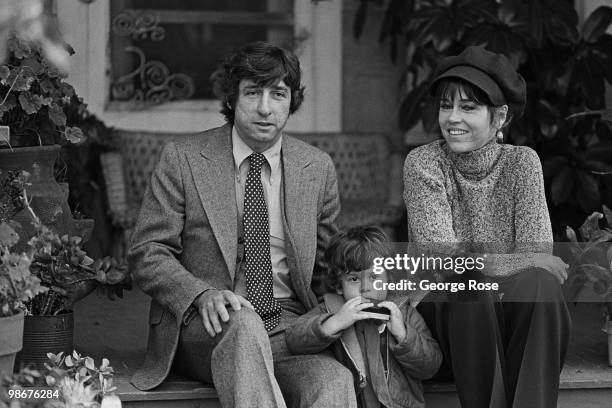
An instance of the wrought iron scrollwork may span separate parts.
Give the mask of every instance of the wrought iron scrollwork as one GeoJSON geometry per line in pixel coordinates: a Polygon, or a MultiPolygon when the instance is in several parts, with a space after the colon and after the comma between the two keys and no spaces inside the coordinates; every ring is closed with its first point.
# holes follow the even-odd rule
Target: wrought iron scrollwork
{"type": "Polygon", "coordinates": [[[144,104],[160,104],[171,100],[188,99],[194,94],[195,88],[193,80],[188,76],[181,73],[171,74],[166,66],[162,63],[158,61],[151,61],[147,62],[144,53],[140,48],[133,46],[127,46],[124,51],[136,53],[139,58],[139,63],[137,68],[133,71],[118,78],[113,84],[111,89],[112,95],[114,100],[140,102],[144,104]]]}
{"type": "Polygon", "coordinates": [[[159,26],[159,16],[144,13],[138,14],[127,11],[123,11],[115,16],[112,22],[112,29],[115,34],[121,36],[130,36],[135,40],[145,40],[149,34],[151,40],[156,41],[162,41],[165,37],[165,29],[159,26]]]}

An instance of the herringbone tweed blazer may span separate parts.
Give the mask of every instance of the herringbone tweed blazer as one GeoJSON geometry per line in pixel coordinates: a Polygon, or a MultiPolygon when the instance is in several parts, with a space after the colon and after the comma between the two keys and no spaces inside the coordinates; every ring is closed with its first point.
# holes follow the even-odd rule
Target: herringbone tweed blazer
{"type": "MultiPolygon", "coordinates": [[[[128,255],[129,264],[136,283],[152,298],[149,320],[150,329],[145,362],[132,378],[132,384],[143,391],[160,385],[168,374],[176,351],[183,316],[196,297],[205,290],[211,288],[233,290],[236,267],[238,219],[235,192],[234,167],[231,143],[231,125],[227,125],[166,144],[144,197],[128,255]]],[[[311,289],[313,272],[331,235],[336,232],[335,221],[340,209],[335,169],[330,157],[325,153],[288,135],[283,135],[281,155],[283,171],[284,222],[291,281],[298,299],[308,310],[316,305],[316,299],[311,289]]]]}

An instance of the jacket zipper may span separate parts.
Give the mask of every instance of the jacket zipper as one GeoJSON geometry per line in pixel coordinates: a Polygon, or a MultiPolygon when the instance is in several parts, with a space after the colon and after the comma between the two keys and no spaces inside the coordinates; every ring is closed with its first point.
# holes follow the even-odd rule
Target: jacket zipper
{"type": "Polygon", "coordinates": [[[367,384],[366,377],[365,373],[364,373],[358,368],[347,347],[342,339],[340,339],[340,342],[345,352],[352,364],[355,369],[358,373],[359,377],[359,387],[364,389],[367,384]]]}

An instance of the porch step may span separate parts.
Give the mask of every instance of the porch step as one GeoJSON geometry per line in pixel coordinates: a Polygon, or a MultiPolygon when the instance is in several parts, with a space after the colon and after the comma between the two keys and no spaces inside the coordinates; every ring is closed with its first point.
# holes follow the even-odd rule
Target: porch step
{"type": "MultiPolygon", "coordinates": [[[[125,383],[119,384],[117,393],[122,401],[124,408],[160,408],[164,407],[173,408],[220,408],[215,389],[200,383],[187,381],[169,381],[153,391],[145,392],[136,390],[129,384],[125,383]]],[[[573,384],[563,384],[559,395],[558,408],[609,408],[612,400],[612,386],[604,388],[575,388],[573,384]]],[[[454,386],[450,384],[431,384],[426,387],[426,402],[428,408],[461,408],[454,386]]]]}
{"type": "MultiPolygon", "coordinates": [[[[83,355],[89,355],[98,361],[103,357],[108,358],[116,371],[115,382],[118,388],[118,394],[126,408],[216,408],[220,407],[215,390],[205,384],[173,377],[153,391],[143,392],[136,389],[129,383],[129,379],[142,360],[147,336],[148,297],[137,289],[126,293],[126,298],[112,302],[92,295],[78,303],[75,312],[75,347],[83,355]]],[[[565,365],[561,375],[560,393],[558,408],[612,408],[612,367],[608,366],[606,336],[601,330],[601,310],[597,304],[581,304],[571,307],[573,323],[572,335],[565,365]]],[[[454,385],[447,383],[430,383],[425,385],[427,408],[460,408],[454,385]]]]}

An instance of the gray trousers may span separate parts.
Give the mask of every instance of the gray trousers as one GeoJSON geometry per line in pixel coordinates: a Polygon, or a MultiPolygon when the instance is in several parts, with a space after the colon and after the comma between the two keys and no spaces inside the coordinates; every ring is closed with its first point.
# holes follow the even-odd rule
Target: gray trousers
{"type": "Polygon", "coordinates": [[[280,330],[275,329],[270,336],[264,328],[262,320],[255,312],[243,307],[239,312],[230,311],[230,320],[222,325],[222,332],[213,338],[206,334],[199,314],[182,328],[173,370],[184,376],[213,384],[216,388],[222,408],[335,408],[353,408],[357,406],[352,374],[329,353],[302,355],[292,355],[287,349],[283,327],[287,327],[298,315],[283,308],[280,330]]]}

